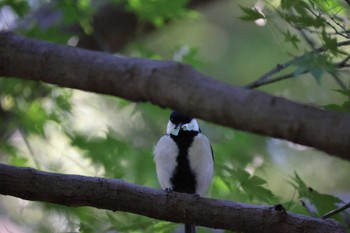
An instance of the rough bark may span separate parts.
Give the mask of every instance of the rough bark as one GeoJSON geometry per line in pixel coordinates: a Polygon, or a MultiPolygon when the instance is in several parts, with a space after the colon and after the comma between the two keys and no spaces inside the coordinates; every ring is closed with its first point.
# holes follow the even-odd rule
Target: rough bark
{"type": "Polygon", "coordinates": [[[0,33],[0,75],[38,81],[99,93],[117,96],[133,101],[149,101],[160,106],[179,110],[186,114],[226,126],[258,134],[289,140],[303,145],[310,146],[345,159],[350,160],[350,114],[329,111],[298,103],[257,91],[228,85],[207,77],[189,66],[168,61],[158,61],[145,59],[114,56],[99,52],[95,52],[31,39],[9,33],[0,33]]]}
{"type": "Polygon", "coordinates": [[[320,219],[286,212],[282,208],[259,206],[205,198],[196,198],[192,195],[174,192],[167,195],[165,191],[158,190],[129,183],[121,180],[105,178],[74,175],[58,174],[40,171],[30,168],[23,168],[0,164],[0,194],[9,195],[28,200],[54,203],[73,207],[88,206],[115,211],[124,211],[163,220],[181,223],[189,223],[212,228],[225,229],[238,232],[261,233],[331,233],[345,233],[344,229],[336,221],[320,219]]]}

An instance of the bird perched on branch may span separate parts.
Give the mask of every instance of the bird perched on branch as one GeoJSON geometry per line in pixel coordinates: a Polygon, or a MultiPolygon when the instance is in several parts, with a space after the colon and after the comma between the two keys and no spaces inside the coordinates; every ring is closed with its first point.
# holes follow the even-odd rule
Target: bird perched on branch
{"type": "MultiPolygon", "coordinates": [[[[154,149],[154,159],[156,164],[156,168],[158,180],[162,188],[168,191],[173,191],[199,195],[203,195],[207,190],[211,182],[213,174],[213,155],[211,146],[207,137],[201,133],[199,126],[196,119],[182,114],[176,111],[171,113],[168,123],[166,135],[160,138],[154,149]]],[[[195,226],[189,224],[185,224],[185,233],[195,233],[195,226]]]]}

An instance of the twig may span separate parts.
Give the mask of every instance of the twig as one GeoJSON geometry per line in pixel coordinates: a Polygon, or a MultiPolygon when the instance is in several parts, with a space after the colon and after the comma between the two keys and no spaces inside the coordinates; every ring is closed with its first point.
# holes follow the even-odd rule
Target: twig
{"type": "MultiPolygon", "coordinates": [[[[271,83],[295,76],[293,75],[289,74],[278,77],[273,79],[269,79],[270,77],[279,72],[289,67],[299,61],[303,59],[307,56],[311,54],[315,54],[323,52],[327,50],[325,47],[320,47],[302,55],[294,58],[291,60],[283,64],[279,64],[273,69],[269,71],[260,77],[260,78],[253,82],[245,86],[245,87],[250,89],[254,88],[271,83]]],[[[337,47],[340,47],[350,45],[350,40],[349,40],[338,43],[337,42],[337,47]]],[[[346,59],[349,60],[348,56],[346,59]]],[[[345,67],[345,65],[341,67],[345,67]]]]}
{"type": "Polygon", "coordinates": [[[320,218],[325,219],[326,219],[343,211],[349,208],[350,208],[350,202],[340,207],[325,214],[320,218]]]}
{"type": "MultiPolygon", "coordinates": [[[[256,88],[265,85],[277,82],[283,80],[291,78],[295,76],[295,72],[291,72],[287,74],[286,74],[273,78],[269,79],[265,81],[260,81],[255,83],[249,84],[251,85],[246,87],[250,88],[256,88]]],[[[347,89],[346,85],[344,83],[336,74],[332,73],[331,73],[333,77],[338,84],[342,89],[347,89]]],[[[343,61],[334,65],[335,67],[339,68],[350,67],[348,66],[350,65],[343,61]]],[[[299,73],[300,74],[305,74],[311,71],[309,70],[305,70],[299,73]]],[[[344,59],[347,60],[349,60],[349,58],[344,59]]]]}
{"type": "MultiPolygon", "coordinates": [[[[328,26],[334,30],[335,34],[342,36],[347,39],[349,39],[348,35],[342,33],[331,23],[323,17],[320,16],[322,16],[321,13],[317,14],[313,11],[310,9],[308,9],[311,14],[313,14],[316,18],[320,18],[324,19],[324,21],[328,26]]],[[[341,26],[343,25],[341,25],[337,22],[336,21],[333,17],[327,14],[330,19],[339,27],[344,31],[346,29],[341,26]]]]}

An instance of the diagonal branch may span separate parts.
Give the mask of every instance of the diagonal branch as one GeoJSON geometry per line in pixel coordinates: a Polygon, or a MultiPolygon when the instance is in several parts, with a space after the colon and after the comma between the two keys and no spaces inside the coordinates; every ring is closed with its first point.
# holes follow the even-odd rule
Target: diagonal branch
{"type": "MultiPolygon", "coordinates": [[[[289,79],[295,77],[295,72],[292,72],[285,74],[271,78],[265,79],[264,80],[260,79],[257,81],[247,86],[249,88],[256,88],[265,85],[277,82],[282,80],[289,79]]],[[[350,58],[350,56],[349,56],[337,63],[333,64],[334,67],[339,69],[342,68],[349,67],[349,65],[347,62],[350,58]]],[[[339,78],[337,74],[333,73],[332,72],[333,77],[338,84],[342,89],[346,89],[346,86],[343,81],[339,78]]],[[[301,72],[299,72],[299,75],[308,73],[311,71],[309,70],[305,70],[301,72]]],[[[276,68],[270,71],[270,72],[274,71],[276,68]]]]}
{"type": "MultiPolygon", "coordinates": [[[[267,72],[263,75],[253,82],[246,85],[247,88],[254,88],[267,84],[278,81],[282,80],[284,79],[276,78],[270,78],[274,75],[286,69],[295,64],[299,61],[301,61],[307,56],[311,54],[314,54],[321,53],[327,50],[323,47],[319,47],[319,48],[313,50],[307,53],[300,56],[298,56],[294,58],[289,61],[282,64],[279,64],[274,68],[267,72]]],[[[337,43],[337,47],[347,46],[350,45],[350,40],[349,40],[337,43]]]]}
{"type": "Polygon", "coordinates": [[[332,220],[326,220],[285,212],[284,207],[268,207],[204,198],[195,199],[191,194],[175,193],[167,194],[163,191],[137,185],[120,180],[106,178],[59,174],[40,171],[30,168],[23,168],[0,164],[0,194],[13,196],[28,200],[54,203],[73,207],[88,206],[109,210],[129,212],[167,221],[178,222],[184,222],[214,228],[232,230],[238,232],[261,233],[259,232],[282,233],[345,233],[344,229],[336,222],[332,220]]]}
{"type": "Polygon", "coordinates": [[[340,213],[350,208],[350,202],[349,202],[344,205],[340,207],[325,214],[320,218],[326,219],[332,217],[332,216],[340,213]]]}
{"type": "Polygon", "coordinates": [[[60,85],[61,86],[99,93],[117,96],[133,101],[149,101],[155,104],[179,110],[186,114],[226,126],[250,132],[292,141],[299,144],[310,146],[345,159],[350,160],[350,114],[340,113],[301,104],[255,90],[227,85],[205,76],[189,66],[168,61],[155,61],[155,60],[114,56],[99,52],[95,52],[26,38],[9,33],[0,33],[0,76],[14,77],[60,85]]]}

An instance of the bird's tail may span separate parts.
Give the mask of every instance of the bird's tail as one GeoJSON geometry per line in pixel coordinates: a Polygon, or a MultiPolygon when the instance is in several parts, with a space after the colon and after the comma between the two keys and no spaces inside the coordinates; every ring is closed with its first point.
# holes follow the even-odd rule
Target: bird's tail
{"type": "Polygon", "coordinates": [[[195,225],[187,224],[185,224],[185,233],[196,233],[196,229],[195,225]]]}

